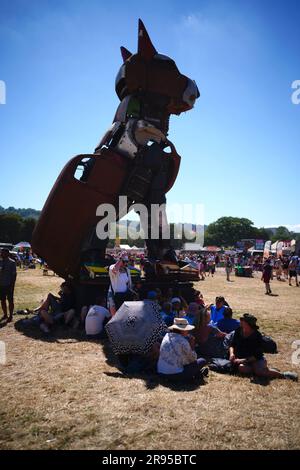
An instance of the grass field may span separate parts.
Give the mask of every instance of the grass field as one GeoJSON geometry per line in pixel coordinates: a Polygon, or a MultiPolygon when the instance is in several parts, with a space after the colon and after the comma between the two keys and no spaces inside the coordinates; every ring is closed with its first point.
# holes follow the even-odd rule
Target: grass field
{"type": "MultiPolygon", "coordinates": [[[[107,342],[87,341],[64,330],[59,331],[55,339],[46,341],[38,334],[25,335],[14,326],[22,316],[15,315],[14,322],[0,329],[0,340],[5,342],[7,359],[6,364],[0,366],[0,449],[231,449],[295,449],[300,447],[300,415],[299,384],[286,380],[275,380],[268,383],[247,378],[220,375],[211,372],[205,384],[198,387],[172,388],[158,381],[155,376],[130,378],[122,375],[117,368],[107,342]]],[[[209,278],[198,284],[207,303],[213,302],[215,295],[224,295],[234,309],[235,315],[246,312],[256,314],[262,331],[273,336],[279,346],[279,354],[267,356],[270,364],[282,370],[293,370],[300,373],[300,366],[291,365],[292,342],[300,339],[300,288],[289,287],[287,282],[272,281],[273,291],[279,296],[269,297],[264,294],[264,287],[258,275],[254,278],[233,278],[233,282],[227,284],[224,273],[220,270],[213,279],[209,278]]],[[[16,288],[16,309],[35,306],[49,290],[55,292],[61,280],[56,277],[43,277],[41,271],[19,271],[16,288]]]]}

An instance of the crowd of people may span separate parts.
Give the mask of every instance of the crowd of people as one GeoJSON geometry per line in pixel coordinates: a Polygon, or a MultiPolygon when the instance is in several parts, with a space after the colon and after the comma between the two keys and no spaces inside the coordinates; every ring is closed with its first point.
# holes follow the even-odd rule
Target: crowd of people
{"type": "MultiPolygon", "coordinates": [[[[256,317],[247,313],[238,318],[234,318],[233,311],[229,304],[223,296],[217,296],[214,304],[207,304],[200,291],[192,289],[192,297],[187,301],[180,291],[169,288],[163,292],[158,288],[147,290],[140,279],[133,282],[129,263],[134,263],[135,259],[129,259],[126,253],[122,253],[118,260],[109,267],[110,285],[107,294],[98,296],[92,305],[81,305],[79,313],[75,293],[71,282],[66,281],[61,284],[58,295],[49,294],[33,312],[35,316],[28,321],[37,324],[44,334],[49,334],[56,324],[63,324],[67,327],[85,330],[86,337],[99,338],[105,334],[105,324],[113,317],[125,301],[140,300],[154,303],[160,312],[161,320],[165,327],[159,343],[153,344],[151,352],[151,365],[155,367],[157,373],[171,381],[186,381],[205,377],[208,373],[208,366],[214,365],[214,370],[227,371],[244,375],[253,374],[261,377],[297,380],[297,374],[290,372],[282,372],[268,367],[264,354],[265,349],[264,336],[260,333],[256,317]]],[[[4,319],[11,322],[14,308],[13,293],[16,278],[16,266],[14,261],[10,259],[8,250],[4,249],[1,251],[0,292],[4,319]]],[[[262,277],[266,286],[266,293],[270,293],[270,281],[274,270],[278,269],[276,261],[269,257],[263,265],[262,277]]],[[[298,286],[297,272],[299,260],[292,256],[288,265],[289,280],[296,273],[296,282],[298,286]]],[[[222,261],[212,254],[207,261],[209,276],[214,274],[212,267],[217,265],[222,261]]],[[[225,259],[225,269],[231,269],[231,259],[227,255],[225,259]]],[[[203,263],[203,259],[184,258],[185,261],[203,263]]]]}
{"type": "MultiPolygon", "coordinates": [[[[214,275],[217,268],[224,266],[228,281],[228,274],[232,273],[234,267],[249,267],[255,272],[262,272],[264,268],[266,260],[263,255],[239,254],[215,254],[211,253],[204,255],[197,255],[192,253],[188,253],[184,255],[179,255],[179,259],[189,263],[194,263],[198,267],[200,278],[200,280],[205,280],[205,277],[214,275]]],[[[278,255],[271,254],[268,258],[269,262],[275,276],[276,273],[276,279],[283,281],[286,280],[290,280],[291,277],[295,277],[300,275],[300,258],[297,256],[292,254],[288,255],[278,255]]]]}

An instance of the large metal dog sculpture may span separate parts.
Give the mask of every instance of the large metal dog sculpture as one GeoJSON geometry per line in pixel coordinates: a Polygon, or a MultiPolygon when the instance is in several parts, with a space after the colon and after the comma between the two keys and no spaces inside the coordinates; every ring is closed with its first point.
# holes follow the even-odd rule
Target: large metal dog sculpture
{"type": "MultiPolygon", "coordinates": [[[[84,263],[100,261],[104,259],[107,240],[98,239],[95,228],[100,217],[96,215],[97,206],[110,203],[117,208],[120,195],[127,196],[128,204],[143,203],[150,211],[145,229],[150,229],[153,224],[158,223],[159,238],[154,240],[149,237],[147,241],[148,257],[153,263],[166,259],[172,259],[172,251],[169,241],[162,236],[162,227],[166,220],[165,210],[161,212],[156,221],[151,214],[151,205],[156,204],[160,205],[166,202],[165,194],[173,186],[179,169],[180,159],[173,144],[167,139],[170,114],[177,114],[192,109],[196,100],[200,95],[195,82],[180,73],[174,61],[170,58],[157,52],[152,43],[143,23],[139,19],[138,36],[138,53],[132,54],[122,46],[121,53],[124,61],[117,75],[115,84],[116,92],[121,102],[117,110],[111,127],[104,135],[93,154],[77,156],[70,160],[62,171],[48,197],[33,235],[33,250],[45,260],[52,269],[64,278],[78,277],[81,267],[84,263]],[[78,180],[75,173],[80,165],[83,169],[82,175],[78,180]],[[169,147],[171,152],[164,151],[169,147]]],[[[125,214],[128,207],[124,207],[123,213],[118,213],[117,219],[125,214]]]]}

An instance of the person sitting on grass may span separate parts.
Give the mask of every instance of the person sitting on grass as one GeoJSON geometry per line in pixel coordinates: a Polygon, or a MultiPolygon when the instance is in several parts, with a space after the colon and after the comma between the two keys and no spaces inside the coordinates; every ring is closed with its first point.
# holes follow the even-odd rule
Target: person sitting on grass
{"type": "Polygon", "coordinates": [[[200,291],[196,290],[195,291],[193,294],[193,302],[197,303],[200,307],[201,306],[205,307],[205,302],[203,296],[203,295],[200,291]]]}
{"type": "Polygon", "coordinates": [[[203,309],[199,311],[198,317],[198,321],[195,325],[195,329],[193,333],[196,343],[196,351],[198,355],[206,359],[217,358],[226,358],[227,354],[227,350],[225,347],[223,342],[226,335],[226,333],[221,331],[215,326],[210,324],[211,319],[209,311],[207,309],[203,309]]]}
{"type": "Polygon", "coordinates": [[[218,321],[217,324],[217,328],[221,331],[227,333],[229,333],[237,329],[240,325],[240,321],[232,318],[233,313],[231,308],[227,307],[224,311],[223,316],[224,314],[224,318],[218,321]]]}
{"type": "Polygon", "coordinates": [[[224,312],[227,307],[229,307],[229,304],[228,304],[223,296],[217,296],[215,300],[215,304],[216,305],[212,304],[209,306],[211,319],[210,321],[211,325],[216,326],[218,322],[224,318],[224,312]]]}
{"type": "Polygon", "coordinates": [[[161,343],[159,357],[157,365],[157,371],[160,375],[165,377],[174,382],[186,382],[202,378],[203,376],[208,374],[208,369],[204,367],[206,363],[205,359],[201,358],[197,359],[197,355],[194,349],[195,345],[194,337],[188,335],[194,328],[194,326],[188,324],[188,321],[184,318],[175,318],[173,325],[169,327],[169,331],[164,337],[161,343]]]}
{"type": "Polygon", "coordinates": [[[188,306],[182,297],[173,297],[171,301],[172,307],[172,309],[174,313],[174,317],[183,317],[185,314],[185,308],[186,310],[188,306]]]}
{"type": "Polygon", "coordinates": [[[294,381],[298,380],[298,374],[291,372],[281,372],[275,369],[269,368],[263,354],[263,341],[261,333],[258,331],[257,318],[249,313],[245,313],[240,319],[241,326],[232,335],[229,350],[229,359],[237,368],[238,372],[243,375],[248,375],[253,374],[259,377],[271,378],[289,379],[294,381]]]}
{"type": "Polygon", "coordinates": [[[51,293],[49,293],[45,301],[37,308],[33,311],[38,312],[41,319],[40,328],[44,333],[49,333],[52,326],[56,323],[62,320],[65,325],[69,325],[73,319],[75,315],[75,299],[71,287],[67,282],[63,282],[60,287],[60,290],[58,296],[55,296],[51,293]]]}
{"type": "Polygon", "coordinates": [[[152,290],[147,292],[147,296],[146,300],[148,300],[156,303],[157,305],[159,302],[158,295],[159,295],[157,291],[156,290],[152,290]]]}
{"type": "Polygon", "coordinates": [[[111,317],[110,311],[106,308],[106,298],[103,296],[99,296],[96,300],[96,304],[90,307],[86,316],[85,321],[85,332],[88,337],[98,337],[102,334],[104,325],[111,317]]]}
{"type": "Polygon", "coordinates": [[[188,323],[195,326],[197,324],[199,315],[199,311],[201,307],[196,303],[195,302],[191,302],[188,307],[185,317],[188,321],[188,323]]]}
{"type": "Polygon", "coordinates": [[[133,290],[136,295],[137,295],[138,299],[139,300],[143,300],[145,296],[145,290],[142,283],[140,279],[139,279],[134,283],[133,290]]]}
{"type": "Polygon", "coordinates": [[[164,302],[162,306],[161,315],[162,318],[167,327],[170,327],[173,323],[175,316],[174,312],[172,310],[172,306],[171,302],[164,302]]]}

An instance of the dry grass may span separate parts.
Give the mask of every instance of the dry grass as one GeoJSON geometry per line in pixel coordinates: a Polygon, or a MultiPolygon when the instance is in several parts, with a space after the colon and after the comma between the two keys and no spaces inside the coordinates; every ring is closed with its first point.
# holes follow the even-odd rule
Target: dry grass
{"type": "MultiPolygon", "coordinates": [[[[165,384],[159,383],[154,377],[130,378],[122,376],[114,365],[107,343],[89,342],[74,338],[68,339],[63,331],[55,341],[48,341],[23,335],[10,324],[0,330],[0,340],[5,341],[7,350],[7,364],[0,366],[0,448],[5,449],[246,449],[299,449],[300,439],[300,426],[299,384],[288,381],[276,380],[268,384],[255,383],[249,379],[211,373],[205,385],[196,388],[172,389],[165,384]]],[[[248,312],[257,314],[263,331],[272,335],[279,344],[280,354],[268,357],[269,363],[278,368],[297,370],[291,363],[291,343],[300,337],[299,289],[274,281],[273,290],[280,296],[270,297],[264,295],[263,285],[258,278],[253,279],[233,278],[235,282],[227,283],[223,273],[219,272],[214,279],[209,278],[199,284],[207,302],[213,302],[215,295],[225,295],[236,312],[248,312]]],[[[50,290],[55,291],[61,281],[55,277],[43,277],[40,270],[19,273],[16,291],[16,308],[32,307],[50,290]]]]}

